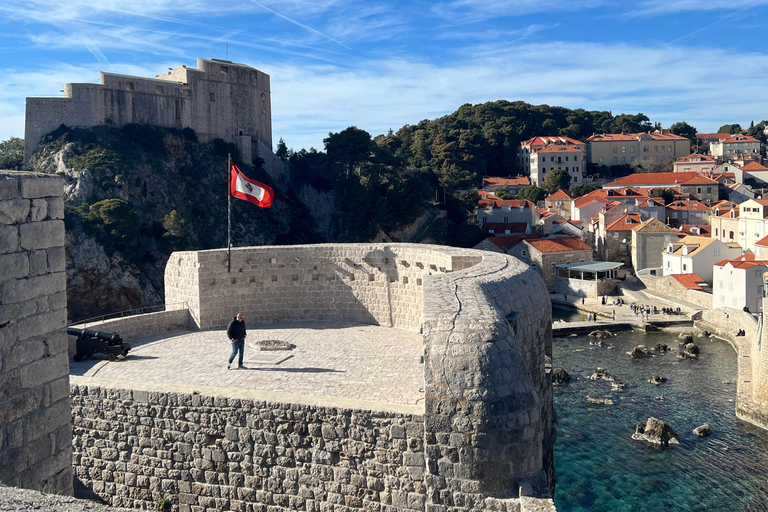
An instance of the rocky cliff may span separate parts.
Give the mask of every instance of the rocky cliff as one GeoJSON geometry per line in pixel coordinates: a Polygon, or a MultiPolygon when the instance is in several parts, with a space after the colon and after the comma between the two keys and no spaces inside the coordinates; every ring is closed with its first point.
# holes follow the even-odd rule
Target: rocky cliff
{"type": "Polygon", "coordinates": [[[124,310],[161,304],[163,300],[163,272],[168,255],[176,249],[207,249],[227,246],[227,154],[231,153],[246,175],[275,188],[276,198],[272,209],[262,209],[238,199],[232,199],[232,246],[327,241],[333,200],[333,193],[319,193],[307,185],[298,190],[289,187],[286,175],[271,176],[261,169],[259,160],[250,164],[238,161],[236,148],[219,140],[204,144],[199,143],[191,130],[170,130],[141,125],[129,125],[122,128],[103,126],[88,130],[61,128],[47,137],[30,162],[36,171],[57,174],[65,178],[65,204],[67,275],[70,321],[124,310]]]}

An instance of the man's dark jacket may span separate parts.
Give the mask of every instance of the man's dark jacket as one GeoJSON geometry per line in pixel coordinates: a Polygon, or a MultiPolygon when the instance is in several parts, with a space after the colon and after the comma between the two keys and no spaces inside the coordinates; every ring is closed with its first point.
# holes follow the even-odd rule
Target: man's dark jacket
{"type": "Polygon", "coordinates": [[[227,335],[230,340],[235,340],[239,341],[245,339],[246,335],[246,327],[244,321],[238,321],[236,317],[228,324],[227,331],[227,335]]]}

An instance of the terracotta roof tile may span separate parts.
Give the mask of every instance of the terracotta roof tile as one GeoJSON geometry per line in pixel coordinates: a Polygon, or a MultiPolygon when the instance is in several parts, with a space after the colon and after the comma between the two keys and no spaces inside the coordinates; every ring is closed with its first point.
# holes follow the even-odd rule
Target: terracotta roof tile
{"type": "Polygon", "coordinates": [[[704,290],[698,283],[705,283],[707,282],[696,274],[673,274],[669,276],[676,280],[682,285],[686,288],[692,290],[704,290]]]}
{"type": "Polygon", "coordinates": [[[574,196],[569,191],[562,189],[561,189],[556,192],[548,196],[546,199],[573,199],[574,196]]]}
{"type": "Polygon", "coordinates": [[[585,243],[584,243],[579,237],[574,236],[570,237],[563,237],[543,239],[533,240],[527,240],[525,241],[540,252],[545,253],[561,252],[583,250],[591,251],[591,247],[585,243]]]}
{"type": "Polygon", "coordinates": [[[627,231],[632,230],[634,226],[642,223],[641,219],[639,214],[626,214],[605,228],[606,231],[627,231]]]}
{"type": "Polygon", "coordinates": [[[517,176],[513,177],[504,178],[500,177],[489,177],[483,178],[483,187],[494,187],[517,186],[530,186],[530,178],[527,176],[517,176]]]}
{"type": "Polygon", "coordinates": [[[676,230],[666,225],[660,221],[654,218],[651,218],[639,224],[635,225],[630,229],[637,232],[666,232],[671,233],[676,232],[676,230]]]}
{"type": "Polygon", "coordinates": [[[644,173],[635,173],[618,179],[606,184],[605,187],[615,187],[620,186],[624,187],[643,186],[658,186],[673,185],[678,186],[681,184],[693,179],[702,173],[694,171],[686,171],[682,172],[666,172],[644,173]]]}
{"type": "Polygon", "coordinates": [[[768,170],[768,168],[754,161],[750,161],[750,162],[743,166],[742,165],[742,170],[747,171],[763,171],[768,170]]]}

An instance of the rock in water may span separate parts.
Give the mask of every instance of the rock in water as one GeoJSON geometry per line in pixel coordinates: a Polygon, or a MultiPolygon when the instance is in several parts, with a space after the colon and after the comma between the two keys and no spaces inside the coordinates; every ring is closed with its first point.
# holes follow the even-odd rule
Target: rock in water
{"type": "Polygon", "coordinates": [[[613,376],[611,376],[608,372],[601,368],[597,368],[589,378],[589,379],[594,380],[602,380],[612,382],[615,380],[613,376]]]}
{"type": "Polygon", "coordinates": [[[654,346],[653,351],[663,353],[668,351],[669,349],[667,345],[665,344],[658,344],[654,346]]]}
{"type": "Polygon", "coordinates": [[[647,356],[648,354],[647,350],[643,348],[638,346],[633,349],[630,355],[634,358],[642,358],[647,356]]]}
{"type": "Polygon", "coordinates": [[[657,386],[667,381],[667,378],[656,375],[654,375],[650,380],[649,378],[649,383],[653,384],[657,386]]]}
{"type": "Polygon", "coordinates": [[[615,391],[623,389],[626,385],[623,381],[619,380],[615,380],[611,382],[611,389],[615,391]]]}
{"type": "Polygon", "coordinates": [[[699,355],[700,353],[700,349],[696,344],[692,343],[689,343],[685,345],[685,351],[695,355],[699,355]]]}
{"type": "Polygon", "coordinates": [[[586,399],[590,404],[597,405],[612,405],[615,403],[611,400],[612,399],[595,396],[587,396],[586,399]]]}
{"type": "Polygon", "coordinates": [[[560,368],[555,368],[552,372],[552,381],[554,386],[561,386],[566,384],[571,378],[571,377],[564,369],[560,368]]]}
{"type": "Polygon", "coordinates": [[[681,333],[678,338],[679,339],[679,343],[683,345],[694,342],[693,341],[693,336],[690,334],[685,334],[681,333]]]}
{"type": "Polygon", "coordinates": [[[632,439],[643,441],[653,444],[657,444],[665,447],[671,444],[679,444],[679,437],[669,425],[658,419],[650,417],[645,424],[641,422],[636,424],[636,432],[632,435],[632,439]]]}
{"type": "Polygon", "coordinates": [[[601,338],[602,339],[611,338],[612,336],[610,332],[606,330],[597,330],[590,332],[588,336],[593,337],[601,338]]]}
{"type": "Polygon", "coordinates": [[[711,435],[712,431],[709,425],[705,424],[698,427],[693,430],[693,433],[699,437],[706,437],[710,435],[711,435]]]}

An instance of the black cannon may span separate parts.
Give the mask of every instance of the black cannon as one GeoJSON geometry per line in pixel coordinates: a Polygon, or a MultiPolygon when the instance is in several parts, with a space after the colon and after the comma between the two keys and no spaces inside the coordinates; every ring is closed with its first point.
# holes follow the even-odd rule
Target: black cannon
{"type": "Polygon", "coordinates": [[[73,358],[75,362],[79,362],[85,357],[92,356],[95,352],[108,354],[110,361],[116,360],[118,356],[126,356],[132,347],[123,341],[119,334],[88,329],[81,329],[72,327],[68,327],[66,332],[70,335],[77,336],[76,345],[76,353],[73,358]]]}

